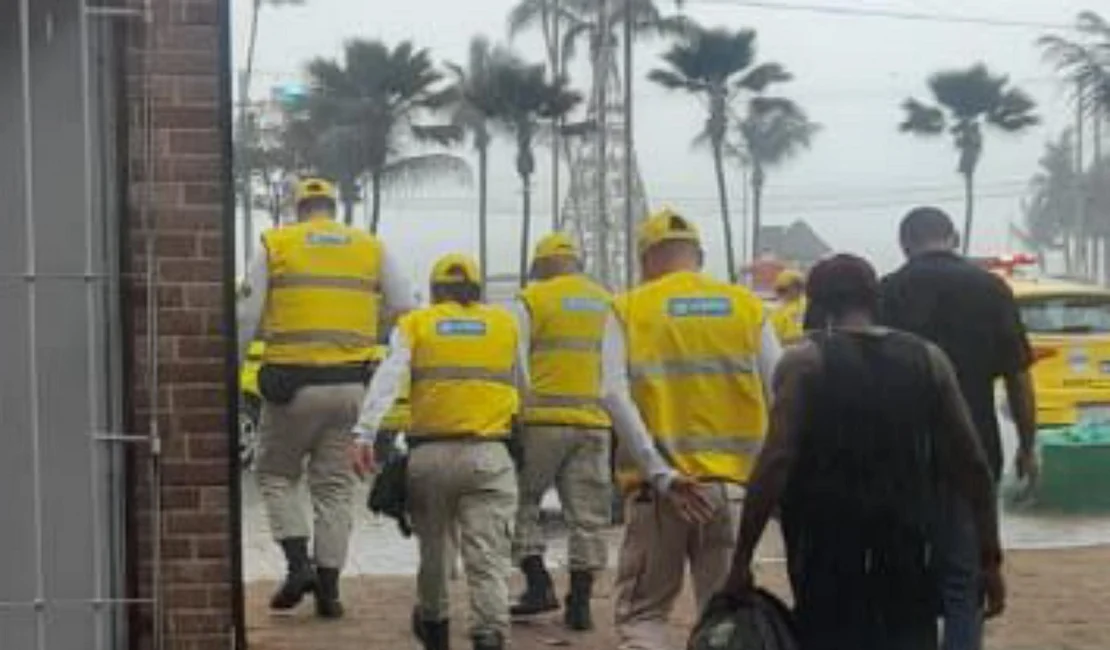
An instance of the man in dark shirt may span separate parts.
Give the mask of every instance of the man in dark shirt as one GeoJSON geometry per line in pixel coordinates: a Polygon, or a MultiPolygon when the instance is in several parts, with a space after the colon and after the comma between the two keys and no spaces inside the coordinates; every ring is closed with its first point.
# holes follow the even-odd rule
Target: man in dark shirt
{"type": "MultiPolygon", "coordinates": [[[[1019,478],[1036,479],[1038,468],[1035,453],[1035,401],[1028,371],[1033,357],[1011,291],[1002,279],[970,263],[955,252],[959,240],[950,218],[938,208],[924,207],[911,210],[900,226],[900,241],[909,262],[882,281],[880,310],[883,324],[920,335],[938,345],[951,359],[996,481],[1002,476],[1002,447],[994,397],[995,380],[1003,378],[1019,439],[1015,465],[1019,478]]],[[[945,650],[976,650],[981,647],[979,573],[974,535],[965,503],[953,495],[946,503],[940,545],[946,561],[941,575],[945,618],[945,650]]]]}

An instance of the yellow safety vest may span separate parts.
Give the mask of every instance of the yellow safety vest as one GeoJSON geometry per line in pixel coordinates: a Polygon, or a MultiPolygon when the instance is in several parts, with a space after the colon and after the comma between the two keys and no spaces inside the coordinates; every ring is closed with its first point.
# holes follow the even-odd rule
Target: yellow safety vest
{"type": "Polygon", "coordinates": [[[262,237],[268,253],[269,287],[263,327],[266,363],[321,366],[362,362],[371,360],[378,333],[379,286],[381,263],[381,245],[373,236],[330,220],[318,219],[266,231],[262,237]]]}
{"type": "Polygon", "coordinates": [[[606,290],[581,275],[566,275],[532,284],[519,295],[528,309],[531,328],[529,359],[531,385],[522,420],[527,424],[576,426],[594,428],[610,427],[609,417],[600,405],[601,383],[601,348],[606,318],[611,310],[612,298],[606,290]]]}
{"type": "Polygon", "coordinates": [[[397,325],[412,349],[411,382],[412,435],[416,438],[503,438],[511,432],[511,421],[519,407],[519,396],[514,381],[513,373],[519,340],[516,321],[506,309],[480,304],[465,306],[454,303],[442,303],[406,314],[397,325]]]}
{"type": "Polygon", "coordinates": [[[778,307],[770,316],[771,323],[780,341],[785,345],[793,344],[802,338],[804,331],[804,318],[806,310],[806,302],[804,298],[785,303],[778,307]]]}
{"type": "MultiPolygon", "coordinates": [[[[762,302],[745,288],[724,284],[699,273],[678,272],[644,285],[617,299],[615,305],[626,335],[632,396],[658,449],[672,466],[684,475],[703,480],[743,483],[748,479],[765,434],[767,417],[761,380],[756,369],[764,317],[762,302]]],[[[618,480],[627,491],[644,482],[626,452],[619,454],[618,480]]]]}

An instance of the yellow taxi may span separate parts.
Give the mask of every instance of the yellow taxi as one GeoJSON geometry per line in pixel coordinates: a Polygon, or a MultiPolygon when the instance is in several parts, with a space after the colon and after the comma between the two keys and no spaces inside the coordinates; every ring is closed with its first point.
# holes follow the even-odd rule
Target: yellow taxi
{"type": "Polygon", "coordinates": [[[1035,362],[1031,370],[1037,401],[1037,423],[1039,427],[1067,426],[1086,421],[1110,421],[1110,290],[1096,285],[1044,277],[1022,276],[1015,272],[1018,267],[1036,264],[1036,257],[1019,255],[987,260],[986,265],[1006,278],[1011,287],[1032,346],[1035,362]]]}

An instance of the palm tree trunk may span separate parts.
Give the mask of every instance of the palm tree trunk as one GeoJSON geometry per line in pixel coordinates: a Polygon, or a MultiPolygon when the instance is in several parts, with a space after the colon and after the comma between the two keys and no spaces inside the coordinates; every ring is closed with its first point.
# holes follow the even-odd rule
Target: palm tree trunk
{"type": "Polygon", "coordinates": [[[483,145],[478,148],[479,174],[479,253],[480,279],[483,297],[486,293],[488,278],[488,208],[487,204],[488,200],[488,145],[483,145]]]}
{"type": "Polygon", "coordinates": [[[370,227],[370,233],[376,235],[378,231],[380,220],[382,180],[381,174],[376,172],[371,174],[371,188],[372,194],[371,201],[372,209],[370,227]]]}
{"type": "Polygon", "coordinates": [[[528,272],[528,249],[530,237],[531,197],[530,178],[527,176],[522,176],[522,199],[523,203],[522,210],[522,222],[520,248],[520,257],[519,284],[522,289],[527,285],[528,272]]]}
{"type": "Polygon", "coordinates": [[[723,166],[723,158],[721,142],[715,142],[713,146],[713,155],[719,202],[723,228],[726,259],[729,280],[735,283],[737,279],[737,271],[733,243],[733,235],[729,211],[727,191],[723,166]]]}
{"type": "Polygon", "coordinates": [[[754,262],[760,256],[762,243],[761,239],[762,221],[762,202],[765,179],[764,173],[761,167],[757,163],[753,170],[751,178],[752,200],[752,248],[751,261],[754,262]]]}
{"type": "Polygon", "coordinates": [[[969,254],[971,239],[973,222],[974,206],[974,172],[969,172],[964,174],[965,188],[965,222],[962,243],[962,250],[964,255],[969,254]]]}
{"type": "Polygon", "coordinates": [[[343,219],[345,224],[349,226],[353,224],[354,210],[355,201],[349,194],[345,194],[342,199],[343,207],[343,219]]]}

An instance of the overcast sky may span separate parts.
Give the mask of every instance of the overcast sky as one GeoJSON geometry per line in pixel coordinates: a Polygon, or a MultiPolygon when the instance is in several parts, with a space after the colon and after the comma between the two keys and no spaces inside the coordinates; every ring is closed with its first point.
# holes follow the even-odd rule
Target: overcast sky
{"type": "MultiPolygon", "coordinates": [[[[823,128],[810,151],[769,175],[764,219],[772,224],[804,219],[835,248],[866,254],[883,270],[900,263],[894,232],[901,214],[917,203],[936,203],[962,220],[962,184],[956,170],[956,156],[949,139],[921,140],[899,134],[900,102],[910,94],[928,99],[925,79],[933,71],[984,62],[994,71],[1007,74],[1039,101],[1043,124],[1020,137],[989,132],[978,174],[979,198],[973,248],[980,253],[1001,252],[1009,247],[1007,223],[1020,220],[1020,199],[1045,142],[1073,121],[1065,89],[1054,78],[1033,42],[1045,29],[820,14],[738,6],[726,0],[688,0],[686,13],[706,25],[755,28],[759,60],[782,62],[797,78],[777,91],[798,101],[823,128]]],[[[396,43],[407,38],[431,50],[436,60],[465,61],[468,42],[476,33],[506,41],[505,16],[515,0],[309,0],[304,7],[266,7],[260,19],[254,97],[263,99],[273,85],[301,78],[305,62],[315,56],[339,56],[344,40],[357,37],[396,43]]],[[[671,204],[698,221],[706,235],[710,269],[720,275],[724,269],[711,159],[707,151],[692,148],[690,142],[704,122],[703,107],[690,97],[656,88],[643,78],[656,63],[665,43],[644,41],[637,46],[635,147],[651,206],[671,204]]],[[[436,184],[392,196],[385,205],[381,232],[388,245],[402,251],[409,271],[422,285],[434,256],[454,250],[477,251],[476,188],[436,184]]],[[[869,8],[1059,24],[1071,23],[1080,10],[1090,8],[1110,13],[1110,0],[818,0],[806,0],[809,5],[869,8]]],[[[510,145],[500,142],[491,159],[491,271],[514,270],[519,232],[519,189],[510,145]]],[[[539,154],[533,232],[542,235],[550,225],[549,154],[539,154]]],[[[246,46],[250,0],[236,0],[235,48],[240,66],[246,46]]],[[[538,62],[542,56],[539,37],[516,39],[512,44],[521,55],[538,62]]],[[[736,228],[740,228],[740,179],[736,169],[729,169],[736,228]]],[[[574,83],[584,90],[588,81],[583,70],[574,83]]],[[[664,11],[672,8],[671,0],[658,0],[664,11]]]]}

